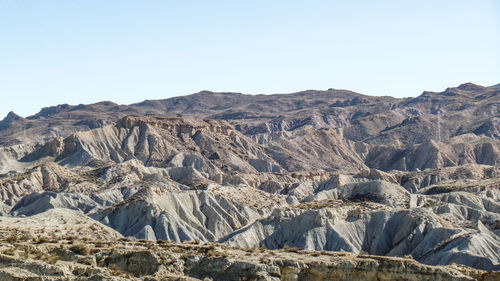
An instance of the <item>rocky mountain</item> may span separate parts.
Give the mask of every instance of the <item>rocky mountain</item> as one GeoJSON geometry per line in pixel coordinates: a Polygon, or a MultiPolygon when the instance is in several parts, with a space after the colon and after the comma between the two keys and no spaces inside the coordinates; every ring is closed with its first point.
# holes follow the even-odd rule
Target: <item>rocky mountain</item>
{"type": "Polygon", "coordinates": [[[387,280],[453,280],[494,279],[500,267],[500,142],[499,86],[484,87],[468,83],[439,93],[425,92],[420,97],[403,99],[367,96],[343,90],[307,91],[292,94],[266,95],[202,92],[189,96],[124,105],[107,102],[79,106],[62,105],[43,109],[35,115],[25,118],[10,113],[0,124],[0,222],[9,229],[0,233],[0,275],[14,280],[36,276],[46,276],[46,280],[81,279],[83,275],[101,280],[128,278],[150,281],[165,275],[174,280],[193,280],[207,278],[235,280],[307,280],[333,278],[357,279],[356,275],[387,280]],[[87,236],[89,253],[72,254],[69,236],[87,236]],[[155,262],[144,272],[132,268],[130,258],[137,264],[155,262]],[[32,253],[23,248],[46,254],[40,262],[34,262],[32,253]],[[109,241],[121,246],[116,251],[95,241],[109,241]],[[21,241],[11,238],[21,233],[28,238],[21,241]],[[189,247],[190,257],[177,254],[189,247]]]}
{"type": "Polygon", "coordinates": [[[368,96],[344,90],[329,89],[325,91],[310,90],[291,94],[261,95],[248,95],[237,93],[218,93],[205,91],[191,95],[160,100],[149,100],[129,105],[120,105],[110,102],[103,102],[87,105],[60,105],[43,109],[38,113],[24,119],[11,112],[0,124],[0,144],[7,145],[31,142],[46,142],[57,136],[66,137],[75,132],[97,128],[114,122],[127,115],[189,116],[227,121],[243,133],[261,141],[281,135],[305,125],[311,125],[317,128],[343,129],[346,139],[381,144],[388,140],[405,144],[421,143],[431,139],[437,140],[437,120],[439,115],[441,140],[445,141],[455,136],[470,133],[495,137],[499,130],[498,112],[500,90],[498,86],[486,87],[467,83],[454,88],[449,88],[442,92],[426,92],[415,98],[400,99],[389,97],[368,96]]]}

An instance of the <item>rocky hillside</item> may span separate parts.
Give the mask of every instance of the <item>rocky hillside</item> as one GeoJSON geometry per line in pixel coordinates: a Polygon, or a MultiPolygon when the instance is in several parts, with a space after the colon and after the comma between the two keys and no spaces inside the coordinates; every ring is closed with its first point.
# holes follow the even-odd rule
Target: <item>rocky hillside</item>
{"type": "Polygon", "coordinates": [[[345,253],[311,252],[292,249],[277,251],[262,249],[244,249],[211,244],[196,245],[190,244],[153,243],[141,241],[86,242],[78,244],[72,240],[64,240],[57,243],[51,241],[42,243],[34,242],[18,242],[8,245],[4,245],[0,254],[0,277],[4,280],[36,280],[41,277],[45,280],[227,280],[361,280],[451,280],[497,280],[499,276],[498,272],[489,273],[460,266],[428,266],[420,264],[410,259],[388,258],[366,255],[356,255],[345,253]]]}
{"type": "Polygon", "coordinates": [[[500,272],[488,272],[454,264],[450,266],[431,266],[421,264],[410,258],[396,258],[375,256],[364,253],[354,254],[344,252],[306,251],[295,248],[287,248],[280,250],[269,250],[265,248],[246,248],[232,247],[221,244],[193,242],[181,244],[160,240],[154,241],[120,238],[112,231],[96,222],[92,222],[77,212],[59,209],[54,209],[43,214],[27,218],[3,218],[0,222],[2,229],[0,236],[0,279],[5,280],[191,280],[345,280],[481,280],[487,281],[498,280],[500,272]],[[77,235],[73,234],[75,230],[79,231],[77,235]]]}
{"type": "Polygon", "coordinates": [[[203,92],[194,95],[124,106],[106,102],[90,105],[52,107],[26,119],[11,113],[0,124],[0,210],[4,255],[0,257],[0,276],[12,279],[43,275],[46,280],[132,278],[151,280],[165,276],[174,280],[193,280],[206,278],[234,280],[318,280],[326,279],[443,280],[494,280],[500,267],[500,187],[499,88],[465,84],[439,93],[426,92],[416,98],[401,99],[366,96],[343,90],[313,91],[282,95],[251,95],[203,92]],[[70,237],[88,236],[89,254],[71,253],[70,237]],[[156,266],[133,268],[131,260],[156,266]],[[45,257],[40,261],[34,261],[30,250],[45,257]],[[116,249],[94,241],[114,241],[116,249]]]}
{"type": "Polygon", "coordinates": [[[342,130],[345,137],[350,140],[381,144],[398,142],[406,145],[425,142],[431,139],[445,141],[453,137],[469,133],[495,138],[500,136],[499,105],[500,90],[498,86],[486,87],[467,83],[457,87],[449,88],[442,92],[426,92],[415,98],[400,99],[389,97],[368,96],[344,90],[330,89],[326,91],[311,90],[290,94],[264,95],[248,95],[237,93],[217,93],[205,91],[196,94],[162,100],[147,100],[136,104],[120,105],[110,102],[103,102],[87,105],[60,105],[42,109],[38,114],[23,118],[11,112],[0,123],[0,145],[11,145],[30,142],[46,142],[57,136],[66,137],[77,131],[84,131],[104,126],[112,123],[127,115],[189,116],[227,121],[245,134],[263,142],[309,124],[317,128],[330,128],[342,130]],[[440,122],[440,138],[437,129],[438,117],[440,122]]]}

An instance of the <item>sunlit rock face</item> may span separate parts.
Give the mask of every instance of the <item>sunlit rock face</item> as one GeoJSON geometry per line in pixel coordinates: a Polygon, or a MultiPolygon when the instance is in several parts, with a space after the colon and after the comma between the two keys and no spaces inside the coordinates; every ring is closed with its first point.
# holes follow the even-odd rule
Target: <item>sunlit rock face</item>
{"type": "Polygon", "coordinates": [[[285,95],[254,96],[241,94],[203,92],[189,96],[123,106],[108,102],[75,106],[65,105],[43,109],[39,114],[25,118],[10,113],[0,124],[0,223],[6,230],[0,258],[0,277],[13,278],[47,276],[49,268],[64,278],[74,278],[75,272],[48,258],[37,262],[22,258],[21,251],[34,245],[65,260],[100,267],[84,276],[111,276],[116,270],[139,277],[177,276],[202,279],[235,280],[243,277],[258,280],[321,280],[326,278],[404,280],[467,280],[497,278],[490,271],[500,270],[500,142],[498,138],[498,88],[465,84],[439,93],[425,92],[417,98],[401,99],[365,96],[347,90],[309,91],[285,95]],[[56,242],[80,235],[94,247],[87,257],[72,253],[69,245],[55,250],[56,242]],[[103,240],[123,245],[112,251],[96,242],[103,240]],[[140,264],[155,263],[147,272],[130,265],[130,261],[140,264]],[[11,236],[32,237],[17,243],[11,236]],[[49,131],[46,127],[47,121],[53,125],[49,131]]]}

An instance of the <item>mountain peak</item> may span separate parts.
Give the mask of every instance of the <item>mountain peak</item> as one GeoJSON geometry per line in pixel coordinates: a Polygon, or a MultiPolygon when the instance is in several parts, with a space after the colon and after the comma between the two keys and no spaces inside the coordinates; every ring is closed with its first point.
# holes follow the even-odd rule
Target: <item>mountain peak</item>
{"type": "Polygon", "coordinates": [[[10,127],[10,125],[16,122],[25,121],[26,119],[18,115],[12,111],[10,111],[4,119],[0,121],[0,129],[2,129],[10,127]]]}
{"type": "Polygon", "coordinates": [[[458,89],[466,91],[475,91],[484,90],[485,88],[484,86],[473,84],[475,83],[468,82],[463,84],[462,84],[457,87],[458,89]]]}
{"type": "Polygon", "coordinates": [[[10,123],[16,121],[25,120],[24,118],[16,114],[15,112],[11,111],[7,114],[7,116],[0,122],[4,123],[8,122],[10,123]]]}

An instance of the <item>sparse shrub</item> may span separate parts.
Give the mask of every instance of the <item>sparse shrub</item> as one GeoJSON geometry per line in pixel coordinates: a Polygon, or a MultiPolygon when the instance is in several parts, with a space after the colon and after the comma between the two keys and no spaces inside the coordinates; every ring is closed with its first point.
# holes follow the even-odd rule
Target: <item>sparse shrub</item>
{"type": "Polygon", "coordinates": [[[188,259],[190,255],[186,253],[182,254],[180,257],[180,259],[185,260],[187,260],[188,259]]]}
{"type": "Polygon", "coordinates": [[[202,182],[196,186],[195,189],[199,190],[203,190],[207,188],[209,184],[210,183],[204,182],[202,182]]]}
{"type": "Polygon", "coordinates": [[[46,242],[50,241],[45,237],[39,237],[36,242],[36,244],[48,243],[46,242]]]}
{"type": "Polygon", "coordinates": [[[495,173],[495,168],[493,167],[489,168],[487,168],[483,170],[484,174],[484,178],[490,179],[495,177],[496,176],[495,173]]]}
{"type": "Polygon", "coordinates": [[[32,254],[33,254],[35,259],[40,260],[42,259],[45,254],[46,253],[44,253],[41,251],[37,249],[33,251],[32,250],[32,254]]]}
{"type": "Polygon", "coordinates": [[[132,239],[128,237],[123,237],[118,240],[121,242],[132,242],[132,239]]]}
{"type": "Polygon", "coordinates": [[[287,249],[288,252],[292,252],[299,253],[300,251],[301,250],[295,247],[291,247],[287,249]]]}
{"type": "Polygon", "coordinates": [[[29,234],[25,233],[17,237],[17,240],[20,241],[27,241],[31,239],[32,238],[29,234]]]}
{"type": "Polygon", "coordinates": [[[263,244],[259,249],[260,252],[265,252],[267,249],[263,244]]]}
{"type": "Polygon", "coordinates": [[[177,253],[181,253],[185,252],[184,249],[178,247],[174,247],[170,249],[172,251],[170,252],[177,253]]]}
{"type": "Polygon", "coordinates": [[[21,254],[22,258],[27,259],[29,258],[30,252],[30,251],[29,247],[25,247],[27,248],[24,248],[22,253],[21,254]]]}
{"type": "Polygon", "coordinates": [[[111,264],[108,266],[110,270],[110,274],[113,276],[121,276],[122,274],[122,272],[118,266],[114,264],[111,264]]]}
{"type": "Polygon", "coordinates": [[[152,250],[157,250],[158,248],[157,244],[154,243],[150,241],[150,243],[146,243],[146,245],[147,249],[152,250]]]}
{"type": "Polygon", "coordinates": [[[95,243],[95,247],[98,248],[102,248],[106,246],[106,243],[104,242],[98,241],[95,243]]]}
{"type": "Polygon", "coordinates": [[[223,250],[219,250],[214,247],[215,248],[209,248],[209,249],[206,253],[207,256],[210,257],[215,258],[222,257],[226,257],[228,256],[227,252],[223,250]]]}
{"type": "Polygon", "coordinates": [[[51,254],[46,254],[42,257],[42,261],[43,260],[50,264],[54,264],[59,260],[59,256],[57,254],[53,253],[51,254]]]}
{"type": "Polygon", "coordinates": [[[5,240],[6,242],[10,243],[14,243],[18,241],[18,237],[14,235],[10,235],[6,237],[5,240]]]}
{"type": "Polygon", "coordinates": [[[360,250],[359,254],[358,252],[358,257],[361,256],[366,256],[369,254],[363,250],[360,250]]]}
{"type": "Polygon", "coordinates": [[[216,257],[217,255],[217,251],[214,249],[209,249],[206,254],[208,255],[206,256],[212,257],[216,257]]]}
{"type": "Polygon", "coordinates": [[[69,249],[75,253],[80,255],[84,255],[86,256],[90,254],[90,249],[88,245],[87,244],[79,243],[80,244],[76,244],[70,247],[69,249]]]}
{"type": "Polygon", "coordinates": [[[67,236],[65,239],[72,242],[77,239],[78,239],[78,237],[74,235],[69,235],[71,236],[67,236]]]}
{"type": "Polygon", "coordinates": [[[127,258],[128,258],[132,257],[133,253],[132,251],[128,251],[122,255],[127,258]]]}
{"type": "Polygon", "coordinates": [[[9,255],[13,256],[15,252],[15,247],[11,247],[13,248],[9,248],[2,251],[3,254],[9,255]]]}

